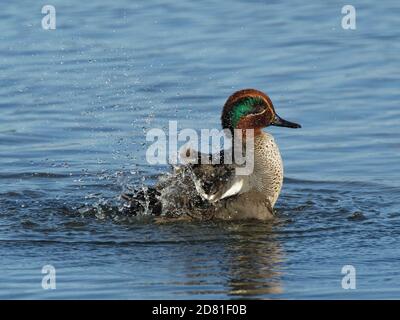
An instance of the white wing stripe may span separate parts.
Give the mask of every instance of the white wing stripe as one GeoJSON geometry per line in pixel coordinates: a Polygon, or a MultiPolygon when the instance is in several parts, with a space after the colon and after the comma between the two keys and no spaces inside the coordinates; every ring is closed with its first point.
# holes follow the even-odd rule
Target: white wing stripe
{"type": "Polygon", "coordinates": [[[230,188],[226,191],[222,195],[219,199],[223,199],[227,197],[235,195],[241,192],[241,191],[243,187],[243,179],[241,179],[239,180],[234,182],[230,188]]]}

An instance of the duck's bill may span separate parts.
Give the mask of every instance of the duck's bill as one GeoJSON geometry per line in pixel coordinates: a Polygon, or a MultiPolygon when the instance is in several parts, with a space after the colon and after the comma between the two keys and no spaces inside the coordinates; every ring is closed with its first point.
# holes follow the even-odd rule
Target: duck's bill
{"type": "Polygon", "coordinates": [[[281,118],[277,115],[275,115],[274,119],[271,124],[271,125],[276,126],[282,127],[295,128],[301,128],[301,125],[296,123],[285,120],[281,118]]]}

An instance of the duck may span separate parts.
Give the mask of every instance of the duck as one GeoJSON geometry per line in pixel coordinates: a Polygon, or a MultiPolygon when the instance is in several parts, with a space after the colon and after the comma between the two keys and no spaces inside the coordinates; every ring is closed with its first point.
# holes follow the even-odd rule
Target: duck
{"type": "MultiPolygon", "coordinates": [[[[291,128],[301,128],[300,124],[285,120],[276,113],[275,108],[269,96],[263,92],[255,89],[243,89],[233,93],[226,101],[222,109],[221,121],[222,129],[234,136],[239,132],[242,154],[251,147],[252,157],[252,171],[246,174],[238,174],[238,168],[244,166],[233,161],[225,161],[228,150],[220,150],[219,155],[220,163],[200,161],[206,159],[211,160],[214,155],[210,154],[203,154],[188,147],[184,153],[188,158],[188,162],[174,167],[172,171],[159,177],[158,181],[154,186],[139,190],[126,192],[121,195],[121,199],[125,201],[125,209],[131,214],[137,215],[140,211],[165,219],[175,219],[184,220],[188,219],[205,220],[215,219],[224,220],[245,220],[249,219],[266,220],[274,218],[274,207],[279,197],[283,184],[283,161],[277,144],[272,135],[262,129],[272,126],[291,128]]],[[[234,143],[229,154],[234,154],[234,143]]]]}

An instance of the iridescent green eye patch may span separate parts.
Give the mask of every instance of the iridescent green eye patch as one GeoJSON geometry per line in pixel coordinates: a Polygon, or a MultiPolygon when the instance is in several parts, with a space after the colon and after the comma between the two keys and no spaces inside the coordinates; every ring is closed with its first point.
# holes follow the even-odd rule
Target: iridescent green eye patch
{"type": "MultiPolygon", "coordinates": [[[[255,108],[263,104],[263,100],[261,98],[257,97],[249,97],[243,99],[238,102],[232,110],[231,113],[231,123],[233,128],[236,128],[239,122],[242,117],[252,113],[255,108]]],[[[258,112],[262,111],[261,109],[260,111],[256,111],[258,112]]]]}

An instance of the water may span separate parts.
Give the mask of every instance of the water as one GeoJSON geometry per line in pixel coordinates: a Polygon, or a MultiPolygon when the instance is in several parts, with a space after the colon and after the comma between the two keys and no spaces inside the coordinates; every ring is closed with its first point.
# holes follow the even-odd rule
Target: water
{"type": "Polygon", "coordinates": [[[397,1],[352,1],[357,10],[357,30],[341,29],[341,1],[282,4],[277,1],[194,2],[178,3],[171,1],[54,1],[57,12],[57,30],[41,30],[41,5],[25,1],[3,4],[0,21],[0,257],[0,298],[172,298],[176,299],[225,298],[400,298],[399,248],[400,230],[400,132],[399,127],[400,7],[397,1]],[[120,214],[118,195],[128,186],[151,185],[166,167],[147,165],[145,132],[152,127],[166,128],[169,120],[178,120],[180,128],[218,128],[221,106],[233,91],[252,86],[269,93],[281,117],[301,123],[304,127],[299,130],[276,128],[270,130],[279,144],[285,165],[284,188],[277,204],[278,218],[270,223],[225,223],[219,222],[156,224],[146,218],[137,219],[120,214]],[[46,263],[56,267],[57,290],[43,290],[41,270],[46,263]],[[356,268],[357,290],[344,290],[341,286],[343,265],[352,265],[356,268]]]}

